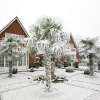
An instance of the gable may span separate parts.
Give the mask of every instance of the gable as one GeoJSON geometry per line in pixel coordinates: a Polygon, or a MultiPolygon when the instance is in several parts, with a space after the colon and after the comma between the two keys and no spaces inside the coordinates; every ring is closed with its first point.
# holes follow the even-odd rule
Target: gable
{"type": "Polygon", "coordinates": [[[74,45],[74,48],[77,48],[77,46],[73,38],[72,34],[70,34],[70,41],[69,42],[74,45]]]}
{"type": "Polygon", "coordinates": [[[12,21],[5,26],[0,32],[0,38],[3,37],[5,37],[5,33],[11,33],[21,35],[25,35],[23,36],[28,37],[29,36],[25,29],[17,17],[15,17],[12,21]]]}

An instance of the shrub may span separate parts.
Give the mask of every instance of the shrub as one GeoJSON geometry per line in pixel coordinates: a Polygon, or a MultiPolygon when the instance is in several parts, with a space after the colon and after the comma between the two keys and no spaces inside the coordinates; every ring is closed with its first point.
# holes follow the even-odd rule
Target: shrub
{"type": "Polygon", "coordinates": [[[13,74],[17,74],[18,70],[17,68],[13,68],[12,72],[13,74]]]}
{"type": "Polygon", "coordinates": [[[86,69],[84,70],[84,74],[85,74],[89,75],[90,73],[90,69],[86,69]]]}
{"type": "Polygon", "coordinates": [[[67,80],[65,76],[55,76],[55,77],[52,81],[52,83],[62,83],[66,81],[68,81],[68,78],[67,80]]]}
{"type": "Polygon", "coordinates": [[[30,72],[34,72],[34,70],[32,66],[30,69],[30,72]]]}
{"type": "Polygon", "coordinates": [[[67,67],[66,70],[66,72],[73,72],[73,68],[71,67],[67,67]]]}

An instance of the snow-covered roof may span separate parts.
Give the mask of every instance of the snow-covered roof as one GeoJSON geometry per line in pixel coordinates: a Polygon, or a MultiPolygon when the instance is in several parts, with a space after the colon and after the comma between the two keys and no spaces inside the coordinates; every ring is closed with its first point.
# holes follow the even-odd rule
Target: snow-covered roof
{"type": "Polygon", "coordinates": [[[25,33],[26,33],[27,36],[29,36],[28,32],[26,30],[17,16],[7,24],[0,30],[0,34],[7,28],[16,20],[17,20],[20,25],[25,33]]]}

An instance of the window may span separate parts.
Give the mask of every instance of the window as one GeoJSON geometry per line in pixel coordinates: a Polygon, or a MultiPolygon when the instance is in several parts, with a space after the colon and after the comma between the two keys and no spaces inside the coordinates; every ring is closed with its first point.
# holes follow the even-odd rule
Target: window
{"type": "Polygon", "coordinates": [[[17,65],[17,60],[13,61],[13,67],[16,67],[17,65]]]}
{"type": "Polygon", "coordinates": [[[0,58],[0,67],[4,67],[4,56],[1,55],[0,58]]]}
{"type": "MultiPolygon", "coordinates": [[[[13,61],[12,66],[16,67],[17,65],[17,60],[15,61],[13,61]]],[[[6,62],[5,67],[8,67],[9,65],[9,63],[6,58],[6,62]]]]}
{"type": "Polygon", "coordinates": [[[22,57],[19,61],[18,66],[22,66],[22,57]]]}
{"type": "Polygon", "coordinates": [[[8,67],[9,66],[9,62],[8,62],[6,57],[6,62],[5,67],[8,67]]]}
{"type": "Polygon", "coordinates": [[[73,60],[75,60],[75,55],[71,55],[71,60],[75,61],[73,60]]]}
{"type": "Polygon", "coordinates": [[[14,39],[18,39],[18,35],[14,34],[12,34],[12,36],[14,39]]]}
{"type": "Polygon", "coordinates": [[[12,36],[12,34],[10,33],[5,33],[5,38],[8,38],[12,36]]]}
{"type": "Polygon", "coordinates": [[[22,60],[23,62],[23,66],[26,66],[26,56],[27,55],[23,56],[22,60]]]}
{"type": "Polygon", "coordinates": [[[28,56],[24,55],[18,62],[18,66],[26,66],[26,57],[28,56]]]}
{"type": "Polygon", "coordinates": [[[7,33],[5,34],[5,38],[7,38],[12,37],[16,39],[23,40],[24,36],[24,35],[13,34],[11,33],[7,33]]]}

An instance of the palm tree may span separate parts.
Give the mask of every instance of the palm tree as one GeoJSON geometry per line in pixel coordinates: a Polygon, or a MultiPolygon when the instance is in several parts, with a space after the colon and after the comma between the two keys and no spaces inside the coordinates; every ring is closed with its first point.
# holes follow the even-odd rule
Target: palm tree
{"type": "Polygon", "coordinates": [[[80,48],[80,54],[85,56],[89,58],[90,74],[92,76],[94,73],[94,66],[93,68],[94,58],[95,60],[97,58],[97,54],[99,50],[100,46],[97,45],[99,45],[98,42],[98,38],[87,38],[82,40],[81,39],[81,44],[82,44],[80,48]]]}
{"type": "MultiPolygon", "coordinates": [[[[44,57],[45,62],[44,66],[45,64],[46,79],[46,91],[49,92],[51,91],[51,76],[52,76],[53,78],[54,72],[52,72],[53,74],[51,75],[51,54],[50,47],[51,49],[52,44],[54,44],[55,40],[55,34],[57,34],[60,30],[61,32],[62,27],[61,23],[56,22],[56,21],[51,18],[47,17],[43,17],[43,18],[38,20],[37,23],[37,24],[31,26],[30,29],[31,34],[32,32],[33,37],[36,37],[36,41],[40,41],[41,43],[41,40],[48,40],[49,44],[49,47],[47,48],[45,48],[45,52],[44,57]]],[[[53,64],[52,65],[54,65],[54,62],[52,62],[53,64]]]]}
{"type": "Polygon", "coordinates": [[[12,75],[12,65],[13,61],[14,61],[21,58],[24,54],[26,51],[23,50],[25,50],[23,46],[22,44],[21,46],[22,42],[18,39],[16,39],[12,37],[8,37],[10,38],[3,38],[5,39],[1,40],[0,45],[0,54],[4,56],[5,58],[6,56],[6,58],[9,63],[9,77],[13,76],[12,75]]]}
{"type": "Polygon", "coordinates": [[[37,40],[42,40],[46,39],[52,42],[53,40],[54,42],[54,35],[57,33],[59,33],[57,32],[62,30],[62,24],[58,22],[57,22],[53,19],[48,17],[44,17],[40,19],[38,19],[37,24],[31,25],[30,28],[30,33],[34,36],[36,36],[37,40]]]}

